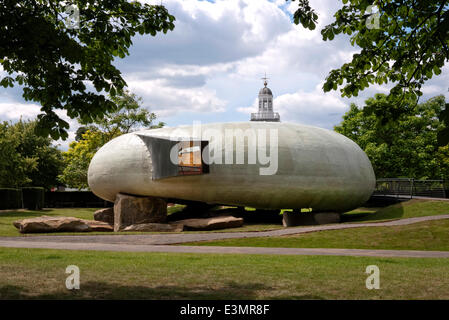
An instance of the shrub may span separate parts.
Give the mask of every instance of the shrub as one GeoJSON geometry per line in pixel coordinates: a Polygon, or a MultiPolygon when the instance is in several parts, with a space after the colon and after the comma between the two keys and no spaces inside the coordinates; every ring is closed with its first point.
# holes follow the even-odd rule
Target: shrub
{"type": "Polygon", "coordinates": [[[44,206],[44,195],[45,193],[44,188],[40,187],[24,187],[23,189],[22,187],[23,204],[24,208],[32,210],[39,210],[43,208],[44,206]]]}
{"type": "Polygon", "coordinates": [[[8,188],[0,188],[0,209],[15,209],[22,208],[22,194],[20,189],[8,188]]]}
{"type": "Polygon", "coordinates": [[[90,191],[57,191],[53,192],[45,192],[45,207],[110,207],[111,203],[102,199],[98,197],[90,191]]]}

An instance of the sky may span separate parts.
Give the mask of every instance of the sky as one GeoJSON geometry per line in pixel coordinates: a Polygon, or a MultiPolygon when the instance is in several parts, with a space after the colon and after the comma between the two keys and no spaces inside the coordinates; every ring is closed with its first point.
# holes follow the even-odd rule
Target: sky
{"type": "MultiPolygon", "coordinates": [[[[365,99],[377,93],[388,93],[389,86],[372,86],[353,98],[341,98],[339,91],[323,92],[322,85],[329,71],[351,60],[352,55],[360,50],[356,47],[352,47],[347,36],[338,36],[332,41],[323,41],[319,30],[332,21],[333,15],[341,5],[341,1],[329,0],[310,0],[311,6],[318,12],[319,22],[314,32],[292,23],[291,17],[297,6],[297,2],[287,2],[283,0],[163,0],[143,1],[152,4],[163,4],[176,19],[174,31],[152,37],[148,35],[135,37],[128,57],[113,62],[121,71],[130,91],[143,98],[143,106],[158,116],[157,121],[162,121],[171,127],[200,121],[204,123],[242,121],[248,121],[252,112],[256,112],[258,90],[263,87],[262,77],[267,74],[269,87],[274,95],[274,111],[279,112],[282,122],[291,122],[316,126],[329,129],[338,124],[352,102],[362,106],[365,99]]],[[[25,101],[20,88],[0,88],[0,120],[13,121],[20,119],[34,119],[40,112],[39,105],[25,101]]],[[[444,94],[449,102],[449,65],[445,65],[440,75],[428,81],[424,87],[422,101],[439,94],[444,94]]],[[[78,123],[65,115],[64,111],[58,111],[59,115],[70,123],[69,140],[57,142],[63,151],[74,138],[78,123]]]]}

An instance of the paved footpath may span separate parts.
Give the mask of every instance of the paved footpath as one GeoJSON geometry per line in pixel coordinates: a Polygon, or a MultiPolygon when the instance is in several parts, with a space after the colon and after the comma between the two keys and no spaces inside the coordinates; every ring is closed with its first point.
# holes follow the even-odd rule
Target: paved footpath
{"type": "Polygon", "coordinates": [[[338,256],[354,256],[377,257],[421,258],[449,258],[449,251],[426,251],[404,250],[380,250],[358,249],[338,249],[316,248],[276,248],[254,247],[228,247],[206,246],[183,246],[161,245],[144,245],[122,244],[88,243],[54,242],[49,242],[9,241],[0,241],[0,246],[16,248],[37,248],[52,249],[75,250],[109,251],[122,252],[152,252],[175,253],[242,254],[284,255],[315,255],[338,256]]]}
{"type": "Polygon", "coordinates": [[[384,222],[362,223],[352,223],[290,228],[260,232],[185,233],[171,234],[125,235],[126,234],[103,235],[57,236],[0,237],[0,246],[4,247],[27,248],[36,248],[78,250],[116,251],[141,252],[180,252],[203,253],[231,253],[264,254],[313,255],[336,255],[386,257],[434,257],[449,258],[449,252],[441,251],[388,250],[333,249],[285,248],[240,247],[194,246],[170,246],[175,244],[191,242],[241,238],[282,236],[321,231],[366,227],[398,226],[434,220],[449,219],[449,215],[444,215],[410,218],[384,222]]]}

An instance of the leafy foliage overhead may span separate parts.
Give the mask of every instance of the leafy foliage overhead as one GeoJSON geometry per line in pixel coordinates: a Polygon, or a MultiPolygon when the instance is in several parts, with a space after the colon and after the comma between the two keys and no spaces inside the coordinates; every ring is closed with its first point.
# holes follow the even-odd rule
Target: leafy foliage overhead
{"type": "MultiPolygon", "coordinates": [[[[339,69],[331,70],[324,83],[323,88],[325,92],[340,89],[341,95],[345,97],[357,96],[359,92],[374,84],[381,85],[390,82],[394,84],[387,99],[392,100],[390,114],[395,120],[405,111],[406,104],[413,100],[417,101],[422,94],[421,88],[424,83],[435,75],[439,75],[443,66],[449,59],[449,0],[404,0],[400,1],[392,0],[342,0],[343,5],[334,15],[335,20],[320,31],[324,40],[333,40],[336,35],[344,34],[350,36],[351,44],[361,49],[359,53],[354,54],[351,61],[342,65],[339,69]]],[[[310,5],[308,0],[298,0],[299,6],[294,15],[294,22],[311,30],[315,29],[318,20],[318,16],[310,5]]],[[[449,126],[440,136],[440,144],[449,144],[449,126]]]]}
{"type": "MultiPolygon", "coordinates": [[[[336,90],[339,86],[343,96],[357,96],[358,92],[366,88],[371,84],[383,84],[389,81],[396,83],[390,93],[402,95],[418,96],[422,95],[420,88],[425,81],[440,73],[445,61],[449,61],[449,0],[428,0],[424,1],[410,0],[397,1],[393,0],[342,0],[343,4],[342,8],[335,13],[335,21],[320,30],[324,40],[333,40],[336,35],[343,34],[349,35],[351,44],[361,48],[360,53],[354,54],[351,62],[345,64],[338,69],[331,71],[323,86],[324,91],[336,90]],[[379,17],[378,26],[370,22],[379,17]],[[378,13],[373,12],[372,5],[377,7],[378,13]]],[[[317,19],[312,19],[306,17],[317,17],[307,0],[301,0],[299,8],[295,14],[295,23],[301,23],[305,28],[314,29],[317,19]]]]}
{"type": "Polygon", "coordinates": [[[1,0],[0,5],[0,63],[8,75],[0,79],[0,84],[4,87],[13,87],[16,83],[23,88],[23,97],[27,100],[39,103],[43,113],[38,116],[39,121],[38,132],[44,135],[50,134],[52,138],[67,138],[68,123],[60,118],[55,111],[64,108],[70,118],[80,118],[85,122],[90,122],[94,119],[100,117],[106,112],[112,112],[118,109],[113,100],[106,98],[103,93],[108,93],[112,97],[122,93],[126,84],[119,71],[111,64],[116,57],[123,58],[129,54],[128,49],[132,44],[132,37],[138,33],[155,35],[161,31],[165,33],[174,28],[174,17],[170,15],[164,6],[143,4],[137,1],[115,0],[68,0],[63,2],[51,0],[1,0]],[[66,23],[70,5],[76,5],[79,11],[79,26],[66,23]]]}

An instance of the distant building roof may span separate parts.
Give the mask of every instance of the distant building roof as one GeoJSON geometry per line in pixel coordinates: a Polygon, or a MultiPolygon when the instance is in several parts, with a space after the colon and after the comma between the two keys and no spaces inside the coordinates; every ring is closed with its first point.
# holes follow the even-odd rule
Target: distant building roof
{"type": "Polygon", "coordinates": [[[263,121],[276,122],[280,122],[280,117],[278,113],[273,111],[273,95],[271,90],[267,86],[267,78],[265,74],[264,80],[264,86],[259,92],[258,113],[251,113],[251,121],[263,121]]]}
{"type": "Polygon", "coordinates": [[[259,94],[267,94],[272,95],[272,91],[267,87],[265,86],[264,88],[260,89],[259,94]]]}

